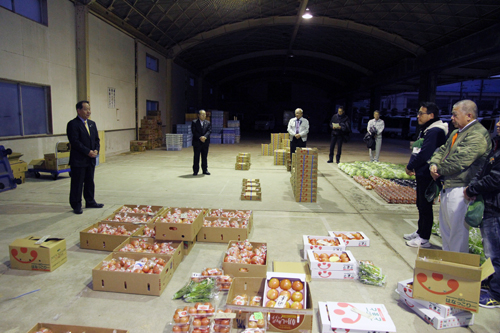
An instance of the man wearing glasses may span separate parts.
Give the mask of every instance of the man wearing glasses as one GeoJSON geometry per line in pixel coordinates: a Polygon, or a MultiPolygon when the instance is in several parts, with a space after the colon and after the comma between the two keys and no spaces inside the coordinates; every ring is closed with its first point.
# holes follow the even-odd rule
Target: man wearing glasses
{"type": "Polygon", "coordinates": [[[453,131],[447,141],[433,155],[430,161],[430,174],[434,180],[440,180],[443,184],[441,196],[439,219],[440,231],[442,238],[443,250],[468,253],[469,227],[464,220],[468,205],[464,195],[464,190],[483,165],[491,149],[491,142],[489,133],[480,123],[477,119],[478,110],[476,104],[470,100],[462,100],[453,105],[452,118],[453,125],[458,129],[453,131]]]}
{"type": "Polygon", "coordinates": [[[407,175],[415,175],[417,186],[417,198],[416,203],[419,214],[418,225],[418,229],[414,232],[410,234],[406,234],[402,237],[407,240],[406,245],[413,247],[430,247],[429,239],[431,235],[433,223],[433,202],[428,202],[425,197],[425,192],[428,186],[433,180],[431,176],[427,161],[431,158],[436,149],[443,145],[446,141],[446,136],[448,133],[448,124],[443,122],[439,118],[439,110],[437,104],[430,102],[424,102],[420,108],[417,119],[420,127],[418,138],[413,145],[413,151],[406,169],[407,175]]]}

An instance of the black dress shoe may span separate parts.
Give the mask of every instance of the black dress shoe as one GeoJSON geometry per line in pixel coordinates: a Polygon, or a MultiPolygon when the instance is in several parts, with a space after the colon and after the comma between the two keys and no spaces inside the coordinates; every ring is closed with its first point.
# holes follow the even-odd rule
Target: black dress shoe
{"type": "Polygon", "coordinates": [[[193,176],[197,176],[198,175],[197,171],[196,173],[193,173],[193,176]]]}
{"type": "Polygon", "coordinates": [[[209,175],[211,174],[207,171],[202,173],[205,175],[209,175]]]}
{"type": "Polygon", "coordinates": [[[83,212],[82,208],[77,208],[79,209],[73,209],[73,212],[76,214],[82,214],[83,212]]]}
{"type": "Polygon", "coordinates": [[[328,160],[327,163],[333,163],[333,160],[328,160]]]}
{"type": "Polygon", "coordinates": [[[90,205],[86,205],[86,208],[100,208],[104,207],[104,204],[96,203],[90,205]]]}

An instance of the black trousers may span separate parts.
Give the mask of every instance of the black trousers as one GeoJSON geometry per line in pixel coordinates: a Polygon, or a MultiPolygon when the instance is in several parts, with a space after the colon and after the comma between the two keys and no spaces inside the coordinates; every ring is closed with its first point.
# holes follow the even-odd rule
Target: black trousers
{"type": "Polygon", "coordinates": [[[296,139],[298,138],[293,137],[292,141],[290,143],[290,159],[293,153],[295,153],[297,147],[298,148],[305,148],[306,146],[306,142],[301,139],[303,138],[296,139]]]}
{"type": "Polygon", "coordinates": [[[425,192],[432,180],[432,177],[427,177],[417,176],[416,179],[417,187],[416,191],[417,193],[416,204],[418,209],[419,215],[418,224],[418,228],[417,232],[422,239],[430,239],[433,223],[433,202],[428,202],[425,196],[425,192]]]}
{"type": "Polygon", "coordinates": [[[95,166],[81,167],[77,167],[71,166],[71,174],[70,195],[70,199],[69,197],[70,204],[73,209],[80,209],[82,206],[82,192],[87,205],[91,205],[96,203],[94,198],[95,188],[94,180],[95,166]]]}
{"type": "Polygon", "coordinates": [[[193,161],[193,173],[199,173],[200,156],[201,154],[201,163],[202,171],[204,172],[208,172],[208,165],[207,158],[209,149],[209,145],[208,143],[204,143],[200,145],[193,145],[193,150],[194,154],[193,161]]]}
{"type": "Polygon", "coordinates": [[[330,149],[329,160],[332,161],[333,161],[334,151],[336,143],[337,145],[337,151],[336,160],[337,164],[340,160],[340,157],[342,152],[342,148],[343,140],[342,136],[338,135],[332,135],[331,140],[330,149]]]}

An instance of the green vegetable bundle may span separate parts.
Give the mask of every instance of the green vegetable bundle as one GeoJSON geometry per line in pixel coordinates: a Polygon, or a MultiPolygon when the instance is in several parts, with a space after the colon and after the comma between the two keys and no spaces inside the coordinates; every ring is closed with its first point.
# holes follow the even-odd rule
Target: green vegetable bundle
{"type": "Polygon", "coordinates": [[[217,284],[215,278],[208,278],[199,282],[191,281],[178,291],[174,294],[173,299],[178,299],[182,298],[185,302],[207,302],[217,294],[218,290],[217,284]]]}
{"type": "Polygon", "coordinates": [[[374,265],[370,262],[364,261],[359,261],[359,269],[358,273],[359,279],[362,283],[372,285],[379,286],[383,286],[386,281],[386,276],[382,274],[382,270],[378,267],[374,265]]]}

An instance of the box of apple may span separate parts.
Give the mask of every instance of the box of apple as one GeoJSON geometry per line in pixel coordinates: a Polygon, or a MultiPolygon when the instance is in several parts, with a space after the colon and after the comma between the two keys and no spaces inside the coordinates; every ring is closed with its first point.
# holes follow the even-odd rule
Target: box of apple
{"type": "Polygon", "coordinates": [[[263,303],[264,307],[273,308],[305,309],[307,302],[305,295],[307,295],[306,289],[307,285],[305,282],[305,274],[282,273],[274,272],[268,272],[267,275],[263,298],[263,303]]]}
{"type": "Polygon", "coordinates": [[[306,261],[308,259],[307,254],[308,250],[321,250],[340,251],[344,251],[346,247],[345,243],[341,237],[333,236],[317,236],[303,235],[303,245],[304,243],[303,252],[303,257],[306,261]]]}

